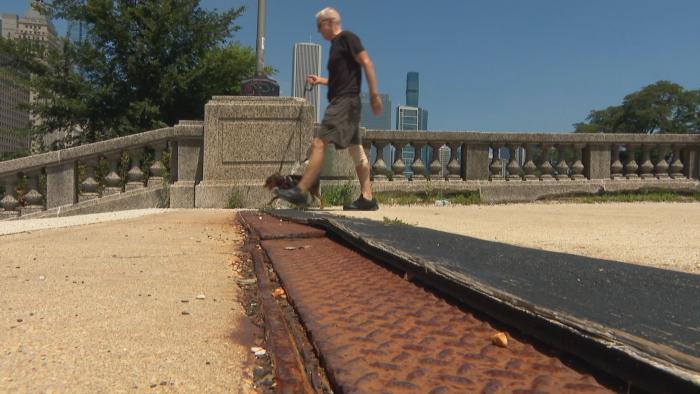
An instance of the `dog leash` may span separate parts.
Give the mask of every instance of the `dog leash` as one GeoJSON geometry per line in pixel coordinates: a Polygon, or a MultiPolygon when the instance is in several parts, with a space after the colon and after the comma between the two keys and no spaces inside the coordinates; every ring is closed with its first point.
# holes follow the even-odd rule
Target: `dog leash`
{"type": "MultiPolygon", "coordinates": [[[[282,153],[282,157],[278,171],[280,174],[286,157],[286,154],[290,146],[294,136],[296,134],[293,130],[285,148],[282,153]]],[[[306,82],[305,81],[304,89],[304,93],[313,91],[313,86],[306,82]]],[[[301,126],[300,124],[299,137],[299,156],[301,153],[301,126]]],[[[300,110],[298,118],[301,118],[304,106],[300,106],[300,110]]]]}

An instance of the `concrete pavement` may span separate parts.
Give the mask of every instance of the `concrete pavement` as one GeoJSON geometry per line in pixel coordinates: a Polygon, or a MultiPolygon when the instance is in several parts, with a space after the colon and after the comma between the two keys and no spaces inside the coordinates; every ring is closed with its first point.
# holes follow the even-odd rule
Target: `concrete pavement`
{"type": "Polygon", "coordinates": [[[178,210],[127,219],[55,229],[46,229],[0,236],[0,344],[0,392],[250,392],[252,383],[248,375],[252,367],[250,353],[257,331],[246,316],[239,301],[240,291],[235,282],[238,274],[231,268],[243,238],[234,223],[235,212],[230,210],[178,210]]]}

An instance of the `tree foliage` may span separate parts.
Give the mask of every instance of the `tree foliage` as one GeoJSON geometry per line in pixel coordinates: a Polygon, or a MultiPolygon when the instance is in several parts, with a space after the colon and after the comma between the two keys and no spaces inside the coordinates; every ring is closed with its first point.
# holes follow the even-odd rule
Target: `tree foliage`
{"type": "Polygon", "coordinates": [[[2,41],[0,51],[13,64],[32,73],[30,84],[40,99],[32,105],[31,111],[43,120],[33,128],[35,133],[44,134],[58,130],[69,131],[78,129],[81,142],[92,142],[174,124],[181,119],[202,119],[205,102],[213,95],[230,95],[240,93],[240,81],[252,75],[255,69],[255,51],[229,39],[240,28],[233,22],[244,12],[244,6],[221,12],[202,10],[198,0],[57,0],[45,3],[45,12],[52,17],[83,23],[85,34],[84,40],[72,42],[62,38],[59,50],[50,49],[41,57],[26,57],[27,43],[2,41]]]}
{"type": "Polygon", "coordinates": [[[574,124],[577,132],[635,133],[644,133],[648,134],[661,133],[700,133],[700,90],[685,90],[680,85],[667,81],[659,81],[626,96],[623,101],[622,105],[609,107],[605,109],[591,111],[584,122],[574,124]]]}

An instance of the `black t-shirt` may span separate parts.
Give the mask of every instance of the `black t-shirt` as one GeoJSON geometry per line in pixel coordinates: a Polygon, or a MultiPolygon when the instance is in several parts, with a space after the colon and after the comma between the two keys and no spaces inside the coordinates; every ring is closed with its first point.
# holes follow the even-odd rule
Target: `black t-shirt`
{"type": "Polygon", "coordinates": [[[359,96],[361,87],[361,66],[355,59],[356,55],[364,50],[360,39],[353,33],[349,31],[343,31],[332,39],[329,58],[327,68],[329,73],[327,98],[329,102],[335,97],[352,96],[359,96]]]}

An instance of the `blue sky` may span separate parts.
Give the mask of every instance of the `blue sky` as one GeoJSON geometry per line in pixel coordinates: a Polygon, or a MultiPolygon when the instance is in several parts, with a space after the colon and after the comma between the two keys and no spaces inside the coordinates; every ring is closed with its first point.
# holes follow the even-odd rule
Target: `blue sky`
{"type": "MultiPolygon", "coordinates": [[[[341,12],[344,27],[360,36],[377,69],[380,92],[390,94],[393,106],[405,103],[405,81],[408,70],[420,72],[420,105],[430,111],[429,130],[551,131],[572,131],[572,123],[584,120],[590,110],[620,104],[625,95],[662,79],[670,80],[690,89],[700,89],[700,1],[696,0],[567,0],[443,0],[427,1],[405,0],[356,0],[334,1],[294,0],[267,0],[266,63],[280,70],[273,78],[279,82],[283,96],[291,91],[291,60],[293,43],[311,41],[323,44],[324,71],[329,47],[316,32],[314,14],[324,6],[334,6],[341,12]]],[[[247,8],[245,15],[238,20],[241,29],[232,39],[255,47],[257,0],[201,0],[203,8],[219,10],[241,5],[247,8]]],[[[19,1],[0,0],[0,12],[24,13],[27,7],[19,1]]]]}

